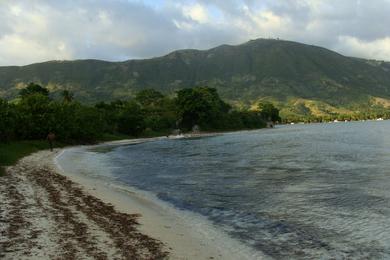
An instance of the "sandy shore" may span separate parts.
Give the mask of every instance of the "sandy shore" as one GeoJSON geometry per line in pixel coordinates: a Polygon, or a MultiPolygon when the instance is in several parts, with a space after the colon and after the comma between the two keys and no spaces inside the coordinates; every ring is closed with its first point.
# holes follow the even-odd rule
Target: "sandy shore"
{"type": "Polygon", "coordinates": [[[161,242],[142,233],[138,229],[139,214],[129,214],[117,211],[113,206],[92,196],[79,185],[64,176],[59,174],[53,164],[53,159],[58,150],[54,152],[44,151],[33,154],[20,160],[17,165],[7,168],[7,175],[0,178],[0,258],[9,259],[164,259],[168,254],[161,242]]]}
{"type": "MultiPolygon", "coordinates": [[[[259,255],[250,252],[247,247],[235,244],[228,236],[219,234],[212,226],[206,226],[201,222],[188,222],[181,215],[167,207],[154,202],[138,193],[123,189],[113,188],[110,184],[78,174],[64,173],[54,160],[63,150],[58,149],[53,152],[42,151],[24,158],[16,165],[7,169],[7,176],[0,179],[0,258],[11,259],[58,259],[214,259],[259,259],[259,255]]],[[[104,145],[119,145],[145,141],[146,140],[127,140],[107,143],[104,145]]]]}

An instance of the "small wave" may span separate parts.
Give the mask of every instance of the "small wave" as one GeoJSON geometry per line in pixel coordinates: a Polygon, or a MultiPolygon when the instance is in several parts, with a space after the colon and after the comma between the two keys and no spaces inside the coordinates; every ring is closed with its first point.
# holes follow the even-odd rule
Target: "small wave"
{"type": "Polygon", "coordinates": [[[118,191],[123,192],[133,197],[136,197],[150,202],[154,204],[170,215],[173,215],[188,227],[190,227],[196,233],[200,234],[205,240],[213,243],[216,247],[228,252],[232,252],[232,254],[237,256],[237,259],[264,259],[266,256],[237,240],[232,238],[226,233],[211,222],[207,218],[203,216],[188,210],[182,210],[174,206],[170,203],[159,199],[157,195],[151,192],[138,189],[134,187],[118,183],[109,183],[109,187],[118,191]]]}

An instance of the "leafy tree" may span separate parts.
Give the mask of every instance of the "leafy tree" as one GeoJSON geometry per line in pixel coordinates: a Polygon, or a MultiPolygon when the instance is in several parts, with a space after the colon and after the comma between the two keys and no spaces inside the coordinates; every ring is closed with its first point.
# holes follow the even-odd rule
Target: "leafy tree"
{"type": "Polygon", "coordinates": [[[84,142],[92,142],[98,140],[102,136],[104,127],[104,121],[102,116],[95,108],[81,105],[76,103],[75,108],[75,121],[74,123],[76,127],[72,137],[72,139],[76,140],[80,140],[84,142]]]}
{"type": "Polygon", "coordinates": [[[44,96],[48,96],[49,95],[49,91],[45,88],[37,84],[30,82],[27,87],[23,89],[19,92],[19,95],[23,98],[33,94],[40,94],[44,96]]]}
{"type": "Polygon", "coordinates": [[[120,116],[122,110],[124,109],[126,102],[120,100],[116,100],[109,103],[102,102],[96,103],[95,107],[103,117],[105,125],[104,126],[104,132],[112,134],[119,132],[118,129],[119,116],[120,116]]]}
{"type": "Polygon", "coordinates": [[[155,132],[166,132],[173,128],[176,122],[176,118],[174,102],[159,92],[152,89],[146,89],[148,90],[143,90],[137,93],[135,100],[141,105],[142,113],[144,117],[145,128],[151,130],[155,132]]]}
{"type": "Polygon", "coordinates": [[[165,131],[174,127],[175,119],[176,118],[173,118],[168,115],[148,115],[150,116],[145,116],[144,120],[145,128],[149,128],[154,131],[157,132],[165,131]]]}
{"type": "Polygon", "coordinates": [[[158,91],[157,91],[153,89],[145,89],[147,90],[143,90],[137,93],[135,98],[137,102],[138,102],[143,106],[154,106],[159,105],[164,97],[164,95],[158,91]]]}
{"type": "Polygon", "coordinates": [[[219,127],[215,123],[226,113],[230,110],[230,106],[221,100],[216,90],[217,89],[206,87],[199,87],[195,88],[189,89],[184,89],[177,92],[176,105],[177,103],[177,110],[181,124],[185,129],[191,129],[195,125],[199,125],[203,128],[208,129],[215,128],[219,127]]]}
{"type": "Polygon", "coordinates": [[[8,104],[8,102],[2,99],[0,99],[0,142],[3,142],[11,140],[15,135],[16,125],[17,116],[14,105],[8,104]]]}
{"type": "Polygon", "coordinates": [[[50,124],[52,121],[53,115],[50,106],[50,100],[47,96],[40,93],[33,93],[24,97],[18,105],[17,107],[18,119],[16,133],[23,139],[40,139],[45,138],[47,134],[50,130],[50,124]]]}
{"type": "Polygon", "coordinates": [[[68,90],[63,90],[61,93],[61,95],[63,99],[64,102],[69,103],[73,101],[74,95],[73,93],[68,90]]]}
{"type": "Polygon", "coordinates": [[[258,108],[260,112],[261,117],[265,120],[274,122],[282,120],[281,119],[279,115],[279,110],[276,108],[275,108],[273,104],[268,102],[264,102],[266,103],[260,103],[258,104],[258,108]]]}
{"type": "Polygon", "coordinates": [[[104,125],[105,123],[102,114],[96,109],[94,107],[84,106],[76,102],[67,103],[51,102],[50,105],[53,112],[49,126],[50,126],[50,131],[55,132],[58,139],[68,142],[89,143],[93,142],[101,137],[104,132],[104,125]]]}
{"type": "Polygon", "coordinates": [[[245,112],[241,112],[241,119],[245,128],[249,129],[253,129],[265,127],[266,125],[264,121],[256,112],[252,111],[243,111],[245,112]]]}
{"type": "Polygon", "coordinates": [[[142,114],[141,108],[136,102],[130,101],[131,102],[127,102],[121,111],[118,118],[118,131],[123,134],[129,134],[127,135],[137,136],[142,133],[142,132],[145,128],[144,122],[142,114]]]}

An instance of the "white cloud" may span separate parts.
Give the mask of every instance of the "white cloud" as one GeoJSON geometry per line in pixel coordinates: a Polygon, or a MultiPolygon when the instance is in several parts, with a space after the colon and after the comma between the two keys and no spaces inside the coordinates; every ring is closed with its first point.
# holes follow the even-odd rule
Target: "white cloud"
{"type": "Polygon", "coordinates": [[[390,57],[390,37],[386,37],[381,39],[379,39],[372,41],[362,41],[357,38],[348,36],[341,36],[339,39],[341,47],[341,51],[342,51],[346,54],[357,55],[364,58],[382,60],[386,57],[390,57]]]}
{"type": "Polygon", "coordinates": [[[10,6],[10,10],[12,14],[12,15],[19,16],[21,14],[22,10],[20,7],[21,6],[16,5],[12,5],[10,6]]]}
{"type": "Polygon", "coordinates": [[[186,0],[180,1],[168,0],[156,2],[149,0],[82,0],[51,1],[47,0],[0,0],[0,65],[20,65],[54,59],[76,59],[93,58],[111,60],[121,60],[135,58],[145,58],[162,55],[179,48],[195,48],[204,49],[225,43],[235,44],[259,37],[276,37],[323,46],[353,56],[390,60],[389,44],[390,32],[390,0],[365,1],[353,0],[338,1],[314,0],[264,0],[260,1],[248,0],[186,0]]]}
{"type": "MultiPolygon", "coordinates": [[[[41,43],[36,41],[30,41],[30,39],[17,35],[11,35],[3,37],[0,41],[0,60],[5,61],[11,61],[8,63],[14,64],[25,64],[26,60],[29,61],[43,61],[57,59],[70,59],[74,56],[69,52],[64,43],[58,42],[51,48],[47,48],[47,45],[41,43]]],[[[8,65],[10,64],[3,64],[8,65]]]]}
{"type": "Polygon", "coordinates": [[[184,15],[188,17],[197,22],[201,23],[205,23],[210,22],[210,18],[209,17],[207,8],[202,5],[198,3],[196,3],[196,4],[183,7],[183,11],[184,15]]]}

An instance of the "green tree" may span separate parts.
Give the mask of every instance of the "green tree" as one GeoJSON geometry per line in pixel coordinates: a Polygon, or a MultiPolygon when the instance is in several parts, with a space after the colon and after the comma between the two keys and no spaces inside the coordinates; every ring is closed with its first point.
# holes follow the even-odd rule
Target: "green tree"
{"type": "Polygon", "coordinates": [[[101,114],[94,107],[84,106],[80,104],[76,104],[74,110],[75,114],[74,119],[75,130],[72,134],[72,139],[77,140],[88,143],[93,142],[99,139],[102,135],[104,131],[104,120],[101,114]]]}
{"type": "Polygon", "coordinates": [[[69,103],[73,101],[74,97],[74,94],[68,90],[63,90],[61,93],[61,97],[62,95],[63,100],[65,103],[69,103]]]}
{"type": "Polygon", "coordinates": [[[24,97],[20,102],[17,107],[18,119],[16,133],[23,139],[40,139],[45,138],[50,129],[53,117],[52,110],[50,106],[50,100],[47,96],[40,93],[33,93],[24,97]]]}
{"type": "Polygon", "coordinates": [[[57,102],[50,102],[51,111],[53,111],[50,123],[50,131],[54,132],[58,139],[68,142],[76,141],[79,143],[90,143],[99,139],[105,131],[104,127],[105,123],[103,116],[96,108],[82,105],[76,102],[67,103],[57,102]]]}
{"type": "Polygon", "coordinates": [[[142,113],[144,117],[145,128],[153,131],[154,132],[168,132],[175,126],[176,118],[174,102],[170,99],[166,97],[161,93],[155,90],[151,89],[147,89],[141,91],[137,93],[135,100],[140,104],[142,109],[142,113]]]}
{"type": "Polygon", "coordinates": [[[231,107],[220,99],[216,89],[207,87],[198,87],[196,88],[188,89],[184,89],[177,92],[176,104],[177,106],[177,112],[181,122],[181,126],[187,129],[191,129],[195,125],[200,125],[203,129],[207,129],[218,128],[218,123],[216,123],[222,119],[220,118],[229,111],[231,107]]]}
{"type": "Polygon", "coordinates": [[[153,89],[145,89],[147,90],[143,90],[137,93],[135,98],[137,102],[138,102],[143,106],[145,107],[150,106],[155,106],[160,105],[160,104],[164,97],[164,95],[158,91],[157,91],[153,89]]]}
{"type": "Polygon", "coordinates": [[[260,112],[261,117],[265,120],[268,121],[276,122],[281,120],[281,119],[279,115],[279,111],[272,103],[268,102],[262,102],[258,104],[258,108],[260,112]]]}
{"type": "Polygon", "coordinates": [[[125,104],[118,117],[118,130],[120,133],[135,136],[137,136],[142,133],[142,132],[145,128],[144,119],[142,113],[141,107],[135,102],[134,101],[130,101],[125,104]]]}
{"type": "Polygon", "coordinates": [[[32,82],[30,83],[29,83],[27,87],[23,89],[19,92],[19,95],[23,98],[33,94],[40,94],[44,96],[48,96],[49,95],[49,91],[45,88],[39,85],[40,84],[36,84],[32,82]]]}
{"type": "Polygon", "coordinates": [[[6,100],[0,99],[0,142],[3,142],[8,141],[15,137],[16,124],[17,118],[17,114],[15,110],[15,106],[8,103],[6,100]]]}

